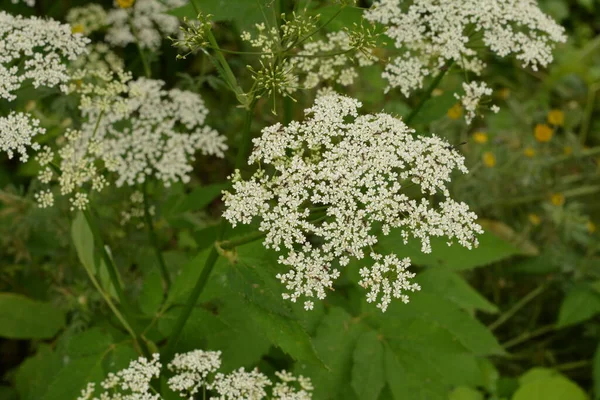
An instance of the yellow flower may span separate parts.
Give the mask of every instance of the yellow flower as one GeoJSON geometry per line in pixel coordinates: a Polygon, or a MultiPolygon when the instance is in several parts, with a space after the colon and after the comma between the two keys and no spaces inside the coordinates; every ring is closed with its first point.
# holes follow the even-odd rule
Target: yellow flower
{"type": "Polygon", "coordinates": [[[73,25],[71,30],[73,34],[80,33],[84,33],[85,29],[84,25],[82,24],[75,24],[77,25],[73,25]]]}
{"type": "Polygon", "coordinates": [[[563,126],[564,124],[564,114],[561,110],[553,109],[548,114],[547,119],[550,124],[556,126],[563,126]]]}
{"type": "Polygon", "coordinates": [[[491,168],[495,166],[496,164],[496,159],[495,155],[491,152],[485,152],[483,155],[483,161],[484,165],[491,168]]]}
{"type": "Polygon", "coordinates": [[[462,107],[460,103],[456,103],[453,107],[448,110],[447,115],[450,119],[456,120],[460,118],[462,115],[462,107]]]}
{"type": "Polygon", "coordinates": [[[116,0],[116,4],[121,8],[128,8],[132,7],[135,1],[136,0],[116,0]]]}
{"type": "Polygon", "coordinates": [[[524,155],[529,158],[533,158],[534,157],[536,153],[534,149],[535,148],[530,147],[526,147],[523,152],[524,155]]]}
{"type": "Polygon", "coordinates": [[[588,221],[586,225],[587,229],[590,234],[592,234],[596,232],[596,226],[593,222],[589,221],[588,221]]]}
{"type": "Polygon", "coordinates": [[[561,193],[555,193],[553,194],[552,194],[550,199],[552,204],[556,206],[562,206],[565,202],[565,196],[561,193]]]}
{"type": "Polygon", "coordinates": [[[531,213],[528,215],[528,219],[531,224],[536,226],[540,224],[541,223],[541,219],[537,214],[531,213]]]}
{"type": "Polygon", "coordinates": [[[563,149],[564,156],[565,155],[571,155],[573,152],[573,150],[571,146],[565,146],[563,149]]]}
{"type": "Polygon", "coordinates": [[[483,144],[487,142],[488,141],[488,137],[487,133],[483,132],[475,132],[473,135],[473,139],[476,143],[483,144]]]}
{"type": "Polygon", "coordinates": [[[545,124],[538,124],[535,126],[534,133],[535,139],[539,142],[549,142],[553,136],[553,132],[552,128],[545,124]]]}

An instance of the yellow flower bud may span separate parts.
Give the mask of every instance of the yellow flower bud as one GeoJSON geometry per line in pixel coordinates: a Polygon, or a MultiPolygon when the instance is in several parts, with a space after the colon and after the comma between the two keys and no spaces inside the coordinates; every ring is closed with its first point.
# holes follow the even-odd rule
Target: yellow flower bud
{"type": "Polygon", "coordinates": [[[473,135],[473,139],[476,143],[483,144],[487,142],[488,141],[488,137],[487,133],[483,132],[475,132],[473,135]]]}
{"type": "Polygon", "coordinates": [[[535,126],[534,133],[535,139],[539,142],[549,142],[551,139],[553,135],[553,131],[551,127],[545,124],[538,124],[535,126]]]}
{"type": "Polygon", "coordinates": [[[565,196],[561,193],[556,193],[552,194],[550,199],[552,204],[558,207],[558,206],[562,206],[565,202],[565,196]]]}
{"type": "Polygon", "coordinates": [[[526,157],[531,158],[533,158],[534,157],[536,153],[534,149],[535,148],[530,147],[526,147],[523,151],[523,153],[526,157]]]}
{"type": "Polygon", "coordinates": [[[462,115],[462,107],[460,103],[456,103],[453,107],[448,110],[447,115],[450,119],[455,120],[459,119],[462,115]]]}
{"type": "Polygon", "coordinates": [[[483,162],[485,166],[491,168],[495,166],[496,164],[496,159],[495,155],[491,152],[485,152],[483,155],[483,162]]]}
{"type": "Polygon", "coordinates": [[[128,8],[132,7],[135,1],[136,0],[116,0],[116,4],[121,8],[128,8]]]}
{"type": "Polygon", "coordinates": [[[73,34],[79,33],[83,33],[82,34],[85,32],[85,28],[83,24],[77,24],[72,26],[71,30],[73,34]]]}
{"type": "Polygon", "coordinates": [[[541,219],[538,215],[534,213],[531,213],[528,215],[528,219],[531,224],[536,226],[540,224],[541,223],[541,219]]]}
{"type": "Polygon", "coordinates": [[[556,126],[563,126],[564,124],[564,114],[561,110],[553,109],[548,114],[547,119],[549,124],[556,126]]]}

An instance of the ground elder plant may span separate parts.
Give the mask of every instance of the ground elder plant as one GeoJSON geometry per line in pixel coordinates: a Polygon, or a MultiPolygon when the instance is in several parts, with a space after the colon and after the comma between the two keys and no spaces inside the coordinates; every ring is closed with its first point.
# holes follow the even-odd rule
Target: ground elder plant
{"type": "Polygon", "coordinates": [[[589,374],[600,388],[599,355],[590,358],[599,341],[598,216],[590,196],[600,192],[595,160],[599,154],[596,94],[598,90],[597,26],[581,16],[594,10],[590,2],[502,0],[469,1],[413,0],[342,1],[249,0],[133,0],[57,2],[4,1],[0,17],[0,294],[0,398],[9,400],[310,399],[429,399],[584,400],[591,397],[589,374]]]}
{"type": "Polygon", "coordinates": [[[411,260],[377,254],[372,249],[377,242],[375,225],[379,224],[384,236],[393,228],[400,228],[405,245],[411,237],[419,238],[422,252],[431,252],[430,236],[444,236],[468,248],[478,245],[475,235],[482,230],[475,222],[476,216],[466,205],[452,200],[446,187],[454,168],[466,174],[462,156],[439,137],[414,138],[414,132],[398,119],[384,113],[358,116],[359,101],[329,91],[319,93],[313,106],[305,111],[307,118],[303,123],[294,122],[285,127],[276,124],[263,130],[261,137],[255,139],[249,162],[261,166],[249,180],[243,180],[238,170],[233,177],[233,194],[226,193],[224,199],[227,209],[223,216],[233,224],[251,222],[253,217],[260,217],[260,230],[266,233],[265,245],[276,250],[286,249],[278,261],[290,271],[277,275],[287,290],[283,297],[295,301],[306,296],[305,309],[313,309],[313,298],[324,299],[340,274],[340,267],[346,266],[352,258],[362,259],[366,252],[375,262],[373,266],[362,269],[360,285],[369,290],[368,302],[378,301],[378,307],[384,312],[393,297],[408,303],[406,292],[419,290],[419,285],[409,282],[414,275],[406,270],[411,260]],[[405,187],[415,185],[426,195],[440,194],[443,199],[436,205],[424,198],[419,200],[409,198],[405,193],[405,187]]]}

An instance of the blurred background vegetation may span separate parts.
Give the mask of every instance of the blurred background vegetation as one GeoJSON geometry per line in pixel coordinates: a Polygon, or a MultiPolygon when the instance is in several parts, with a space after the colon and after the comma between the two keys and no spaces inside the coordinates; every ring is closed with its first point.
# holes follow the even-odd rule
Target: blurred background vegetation
{"type": "MultiPolygon", "coordinates": [[[[452,94],[464,79],[460,73],[449,73],[412,125],[420,134],[436,133],[461,149],[471,173],[454,179],[452,196],[468,203],[480,217],[486,232],[473,252],[434,242],[432,255],[419,254],[417,247],[398,248],[398,235],[382,238],[380,246],[413,258],[422,289],[407,306],[395,305],[383,317],[364,304],[356,283],[358,263],[354,263],[331,297],[309,314],[281,302],[275,277],[276,257],[257,244],[240,247],[232,269],[227,259],[219,261],[217,270],[185,330],[178,350],[205,348],[223,350],[225,368],[257,365],[266,372],[285,367],[313,377],[317,398],[370,399],[600,399],[600,201],[600,0],[539,0],[542,8],[568,29],[569,41],[555,51],[555,61],[548,69],[535,72],[516,68],[512,61],[489,58],[485,80],[495,89],[494,102],[502,108],[498,114],[488,113],[467,127],[452,94]]],[[[65,202],[43,211],[33,202],[35,163],[21,164],[0,154],[0,399],[74,399],[85,382],[124,366],[137,355],[80,266],[74,243],[80,233],[72,228],[73,216],[65,202]]],[[[153,252],[135,221],[122,225],[122,211],[131,209],[131,189],[109,189],[96,201],[103,231],[130,297],[137,300],[138,321],[148,339],[158,347],[165,343],[180,305],[198,274],[196,264],[213,242],[222,205],[219,198],[235,160],[198,157],[191,185],[151,188],[161,249],[175,281],[166,301],[153,252]]],[[[201,92],[210,110],[209,124],[228,137],[231,149],[236,147],[244,116],[232,94],[226,90],[210,62],[202,54],[176,61],[176,52],[167,40],[152,60],[152,75],[172,85],[201,92]]],[[[358,84],[341,90],[363,101],[363,112],[387,111],[404,117],[419,100],[419,94],[408,100],[395,90],[384,95],[380,64],[362,70],[358,84]]],[[[199,3],[220,20],[213,30],[223,48],[244,50],[239,33],[261,18],[247,0],[203,0],[199,3]]],[[[50,93],[21,93],[16,107],[31,110],[48,129],[46,140],[58,137],[75,118],[76,107],[50,93]]],[[[267,99],[260,100],[253,123],[253,132],[277,121],[299,120],[315,94],[308,92],[280,103],[275,116],[267,99]]],[[[63,21],[68,9],[86,2],[38,0],[34,10],[2,0],[0,9],[26,15],[46,15],[63,21]]],[[[246,66],[258,60],[241,56],[227,57],[237,76],[248,88],[251,79],[246,66]]],[[[135,75],[143,76],[142,66],[134,46],[118,52],[135,75]]],[[[347,26],[355,21],[361,10],[349,7],[332,25],[347,26]]],[[[331,14],[339,6],[313,0],[314,13],[331,14]]]]}

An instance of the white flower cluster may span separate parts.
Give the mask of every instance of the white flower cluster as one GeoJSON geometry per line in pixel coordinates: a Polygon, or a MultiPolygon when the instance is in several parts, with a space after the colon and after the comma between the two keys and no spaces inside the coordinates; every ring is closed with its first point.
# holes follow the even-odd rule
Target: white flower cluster
{"type": "MultiPolygon", "coordinates": [[[[274,384],[268,377],[257,370],[247,371],[241,368],[228,374],[216,373],[221,365],[221,351],[212,351],[195,350],[187,353],[176,354],[172,362],[167,365],[168,369],[176,374],[167,381],[169,388],[183,397],[191,400],[202,389],[208,390],[215,394],[212,398],[222,400],[259,400],[267,398],[274,400],[311,400],[313,387],[310,379],[302,376],[297,377],[285,371],[275,372],[280,381],[274,384]],[[273,386],[269,397],[266,389],[273,386]]],[[[162,400],[160,394],[151,394],[150,381],[154,378],[159,378],[162,366],[158,354],[154,354],[151,362],[143,357],[131,362],[129,367],[115,374],[110,373],[100,386],[105,390],[99,397],[94,397],[96,390],[96,385],[91,383],[83,390],[77,400],[162,400]]]]}
{"type": "MultiPolygon", "coordinates": [[[[446,186],[454,169],[466,173],[464,158],[446,142],[435,136],[414,138],[410,129],[400,120],[384,113],[358,116],[359,101],[325,90],[318,95],[313,107],[306,110],[308,117],[304,122],[293,122],[284,127],[278,124],[263,129],[262,136],[254,140],[254,149],[249,160],[250,164],[258,163],[260,168],[249,180],[243,180],[238,170],[233,176],[233,193],[224,193],[225,210],[224,217],[234,225],[240,223],[249,224],[255,216],[261,219],[259,229],[266,233],[265,246],[285,253],[278,260],[290,270],[277,276],[288,290],[282,296],[294,302],[301,297],[306,297],[305,309],[313,308],[312,298],[323,299],[340,274],[339,268],[347,265],[351,258],[362,259],[365,255],[364,250],[376,244],[378,227],[387,235],[391,228],[400,228],[406,243],[410,236],[420,239],[422,252],[430,252],[430,236],[443,236],[468,248],[478,245],[474,234],[481,232],[474,213],[470,212],[466,204],[456,202],[450,198],[446,186]],[[436,205],[426,198],[419,200],[409,197],[403,190],[417,185],[425,196],[440,194],[443,200],[436,205]]],[[[380,308],[385,309],[390,296],[406,300],[402,292],[418,290],[418,286],[408,282],[412,275],[405,272],[408,263],[389,257],[362,272],[362,285],[371,289],[370,301],[381,295],[380,308]]],[[[377,262],[381,255],[371,254],[377,262]]]]}
{"type": "MultiPolygon", "coordinates": [[[[135,222],[136,229],[142,229],[144,226],[145,209],[144,208],[144,196],[142,192],[136,190],[130,195],[129,200],[129,204],[125,210],[121,211],[121,225],[124,226],[130,223],[135,222]]],[[[150,206],[148,210],[150,216],[154,216],[156,211],[155,206],[150,206]]]]}
{"type": "MultiPolygon", "coordinates": [[[[105,80],[113,81],[112,77],[110,73],[129,75],[123,73],[125,67],[123,59],[113,52],[107,44],[100,42],[89,45],[87,53],[80,57],[71,64],[74,71],[73,75],[77,86],[77,81],[82,80],[78,83],[83,83],[84,78],[90,78],[91,71],[101,71],[105,80]]],[[[70,87],[70,91],[75,91],[71,83],[70,87]]],[[[82,93],[82,89],[78,88],[77,92],[82,93]]]]}
{"type": "Polygon", "coordinates": [[[30,7],[34,7],[35,5],[35,0],[12,0],[10,1],[14,4],[17,4],[22,1],[24,3],[28,6],[30,7]]]}
{"type": "Polygon", "coordinates": [[[13,157],[15,152],[19,154],[21,163],[28,160],[27,148],[30,147],[34,150],[40,149],[39,144],[32,142],[34,137],[45,133],[45,129],[39,126],[39,121],[27,114],[23,113],[18,113],[13,111],[6,117],[0,117],[0,150],[6,152],[9,158],[13,157]]]}
{"type": "Polygon", "coordinates": [[[180,26],[179,19],[174,16],[166,14],[166,11],[186,4],[186,0],[168,0],[164,1],[154,0],[136,0],[132,8],[114,8],[108,12],[107,22],[110,26],[106,35],[105,40],[112,45],[124,47],[128,44],[137,42],[143,48],[154,50],[159,48],[163,38],[168,36],[177,34],[180,26]]]}
{"type": "Polygon", "coordinates": [[[513,55],[521,62],[523,67],[529,66],[536,71],[539,66],[545,66],[552,61],[552,53],[555,43],[566,42],[564,29],[541,11],[535,0],[414,0],[405,4],[402,0],[379,0],[365,14],[365,19],[387,25],[386,35],[394,40],[395,46],[404,53],[392,60],[386,67],[383,77],[388,80],[389,88],[399,88],[406,97],[414,90],[422,87],[424,78],[450,62],[454,62],[463,69],[480,75],[486,63],[480,57],[475,40],[481,40],[490,51],[500,57],[513,55]]]}
{"type": "Polygon", "coordinates": [[[14,100],[16,97],[13,92],[20,88],[27,81],[31,81],[35,88],[42,86],[52,87],[68,81],[70,77],[65,60],[74,60],[86,51],[86,46],[89,40],[81,35],[71,33],[71,26],[49,19],[42,19],[35,17],[26,18],[11,15],[0,10],[0,99],[14,100]]]}
{"type": "Polygon", "coordinates": [[[330,32],[326,35],[326,39],[313,41],[306,43],[296,56],[291,59],[291,64],[298,72],[306,75],[302,86],[308,89],[316,87],[321,82],[336,82],[343,86],[351,85],[358,76],[354,63],[361,67],[373,64],[373,58],[359,51],[355,51],[351,41],[351,37],[344,31],[330,32]],[[327,54],[332,56],[322,57],[327,54]]]}
{"type": "Polygon", "coordinates": [[[137,360],[132,361],[127,368],[115,373],[109,373],[105,380],[99,385],[106,391],[98,397],[93,397],[97,386],[93,383],[89,383],[81,393],[77,400],[161,400],[160,394],[150,394],[150,383],[152,379],[159,377],[162,365],[159,361],[159,354],[153,354],[152,360],[148,361],[145,357],[141,357],[137,360]]]}
{"type": "Polygon", "coordinates": [[[80,7],[74,7],[69,10],[66,16],[66,20],[71,26],[73,31],[82,33],[86,35],[101,29],[107,25],[107,13],[101,5],[94,3],[90,3],[80,7]]]}
{"type": "MultiPolygon", "coordinates": [[[[457,94],[454,95],[461,103],[465,111],[465,119],[467,124],[470,124],[475,117],[478,108],[484,96],[490,96],[492,93],[492,89],[488,87],[486,83],[473,81],[469,83],[463,83],[462,85],[464,93],[461,97],[457,94]]],[[[490,107],[493,112],[497,113],[499,109],[497,105],[493,105],[490,107]]]]}
{"type": "Polygon", "coordinates": [[[101,156],[108,170],[117,174],[116,186],[141,184],[150,176],[162,181],[166,187],[179,179],[188,183],[195,152],[199,151],[203,154],[223,157],[226,149],[225,138],[204,124],[208,111],[201,97],[195,93],[177,89],[165,90],[163,81],[141,78],[129,82],[124,106],[119,105],[118,110],[95,108],[86,109],[84,115],[88,121],[83,124],[81,129],[89,140],[94,139],[103,145],[101,156]]]}

